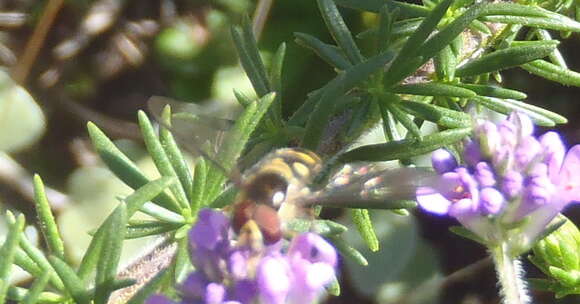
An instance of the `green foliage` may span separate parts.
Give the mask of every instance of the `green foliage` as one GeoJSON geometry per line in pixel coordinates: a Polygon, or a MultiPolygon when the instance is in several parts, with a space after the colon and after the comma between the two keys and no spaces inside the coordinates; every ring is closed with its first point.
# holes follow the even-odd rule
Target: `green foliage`
{"type": "Polygon", "coordinates": [[[565,220],[564,224],[536,244],[533,249],[533,254],[528,257],[530,261],[540,269],[549,279],[533,279],[531,282],[535,288],[551,291],[555,293],[556,298],[561,298],[568,295],[575,294],[580,294],[580,232],[574,223],[562,216],[554,220],[557,221],[565,220]]]}
{"type": "MultiPolygon", "coordinates": [[[[158,131],[145,112],[138,112],[138,122],[147,151],[161,177],[152,180],[93,122],[87,125],[91,141],[100,158],[115,175],[133,190],[92,234],[93,238],[78,268],[69,263],[41,178],[34,176],[35,203],[48,254],[44,254],[23,235],[24,218],[8,215],[10,226],[8,237],[0,249],[0,304],[8,299],[25,303],[107,303],[112,292],[131,283],[116,280],[124,240],[163,234],[178,244],[176,260],[171,267],[161,272],[134,296],[130,303],[139,303],[157,289],[172,285],[188,266],[186,232],[195,221],[199,209],[205,207],[224,207],[232,203],[236,188],[224,189],[228,181],[239,181],[238,168],[242,157],[253,160],[241,165],[249,166],[272,148],[295,144],[320,153],[330,168],[344,163],[399,160],[409,164],[410,159],[441,147],[457,145],[472,132],[473,116],[484,108],[503,114],[516,111],[528,114],[538,125],[551,126],[568,122],[565,117],[525,102],[526,93],[501,86],[501,72],[511,68],[520,67],[540,77],[566,85],[580,86],[580,73],[569,70],[559,48],[559,40],[552,38],[548,30],[555,30],[563,33],[580,32],[580,22],[568,17],[577,7],[570,1],[522,1],[517,3],[460,1],[424,1],[424,5],[395,1],[369,0],[317,0],[320,15],[334,42],[328,43],[310,33],[295,33],[295,42],[316,54],[335,71],[336,75],[311,92],[297,110],[286,117],[284,112],[288,97],[282,92],[287,46],[281,42],[269,61],[263,59],[249,19],[245,18],[240,26],[231,29],[231,35],[242,66],[259,98],[255,100],[237,91],[235,95],[243,110],[223,138],[224,144],[216,151],[207,148],[212,143],[194,143],[208,158],[196,158],[192,167],[178,144],[184,137],[172,123],[180,117],[169,106],[155,116],[160,126],[158,131]],[[374,24],[355,34],[343,17],[339,5],[377,14],[374,24]],[[29,289],[12,287],[8,284],[13,264],[36,277],[29,289]],[[369,130],[379,127],[385,136],[377,143],[364,142],[355,148],[349,147],[369,130]],[[150,215],[146,220],[133,217],[138,213],[150,215]]],[[[532,259],[551,279],[535,282],[560,297],[578,292],[578,248],[570,247],[577,232],[567,224],[536,245],[532,259]]],[[[368,261],[361,251],[343,238],[346,227],[331,221],[297,222],[290,223],[295,231],[313,230],[330,239],[342,254],[360,265],[367,265],[368,261]]],[[[157,38],[158,50],[168,56],[165,60],[178,62],[195,57],[201,51],[192,43],[176,49],[187,36],[187,30],[176,24],[157,38]]],[[[378,251],[382,241],[367,209],[352,209],[353,222],[369,251],[378,251]]],[[[34,138],[43,131],[44,119],[29,96],[23,94],[15,83],[1,85],[2,106],[14,99],[33,106],[27,111],[37,116],[30,137],[34,138]]],[[[404,201],[383,204],[386,209],[413,208],[415,203],[404,201]]],[[[3,150],[16,149],[33,139],[18,136],[24,143],[3,142],[3,150]]],[[[338,284],[332,286],[332,293],[339,294],[338,284]]],[[[466,235],[466,231],[455,229],[456,233],[466,235]]]]}

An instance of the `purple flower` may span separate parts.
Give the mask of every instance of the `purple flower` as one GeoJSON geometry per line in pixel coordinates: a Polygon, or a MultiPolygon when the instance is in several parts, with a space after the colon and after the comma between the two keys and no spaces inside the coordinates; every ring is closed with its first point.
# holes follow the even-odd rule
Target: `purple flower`
{"type": "Polygon", "coordinates": [[[176,303],[161,295],[152,295],[154,296],[150,296],[145,302],[145,304],[174,304],[176,303]]]}
{"type": "Polygon", "coordinates": [[[201,296],[205,294],[207,286],[209,283],[204,274],[200,272],[192,272],[186,279],[183,283],[180,289],[184,298],[190,299],[194,299],[201,298],[201,296]]]}
{"type": "Polygon", "coordinates": [[[557,197],[563,202],[580,202],[580,145],[576,145],[569,150],[564,159],[562,166],[558,168],[558,161],[553,161],[548,165],[552,165],[548,169],[552,181],[556,187],[557,197]]]}
{"type": "MultiPolygon", "coordinates": [[[[247,244],[248,240],[244,238],[237,240],[233,239],[229,220],[223,213],[209,209],[200,210],[197,222],[190,231],[189,235],[192,263],[196,270],[188,276],[178,289],[181,295],[182,304],[247,304],[259,302],[268,304],[289,303],[312,303],[323,293],[324,287],[334,280],[337,261],[337,253],[333,246],[321,237],[312,233],[303,233],[293,238],[290,243],[284,240],[274,244],[262,247],[247,244]]],[[[174,304],[169,299],[157,295],[148,299],[148,304],[174,304]]]]}
{"type": "Polygon", "coordinates": [[[211,280],[221,280],[223,276],[220,263],[220,256],[227,253],[230,249],[229,231],[230,227],[229,219],[222,212],[216,212],[210,209],[202,209],[198,215],[198,221],[192,228],[189,233],[191,258],[193,264],[207,276],[211,280]]]}
{"type": "Polygon", "coordinates": [[[493,187],[496,183],[495,174],[493,170],[487,162],[479,162],[475,167],[475,177],[480,186],[485,187],[493,187]]]}
{"type": "Polygon", "coordinates": [[[496,189],[492,187],[485,187],[480,192],[480,202],[481,204],[480,213],[486,215],[494,215],[499,213],[502,209],[504,205],[505,200],[501,192],[496,189]]]}
{"type": "Polygon", "coordinates": [[[318,235],[313,233],[304,233],[295,237],[292,242],[288,251],[288,255],[293,259],[297,259],[297,258],[306,260],[311,263],[318,263],[318,262],[330,265],[331,267],[335,267],[337,263],[337,255],[336,251],[328,242],[318,235]]]}
{"type": "Polygon", "coordinates": [[[440,149],[433,152],[431,158],[432,163],[434,168],[437,173],[442,174],[454,170],[458,166],[457,162],[455,158],[451,153],[444,149],[440,149]]]}
{"type": "Polygon", "coordinates": [[[448,214],[459,216],[468,215],[469,211],[476,212],[479,199],[479,193],[476,180],[462,168],[457,168],[455,171],[442,174],[443,184],[450,185],[446,192],[437,192],[442,189],[436,189],[425,187],[417,189],[417,200],[420,206],[425,210],[439,215],[448,214]]]}
{"type": "Polygon", "coordinates": [[[508,199],[513,199],[517,197],[521,193],[523,186],[523,178],[522,174],[516,171],[509,171],[504,174],[501,186],[500,191],[505,194],[508,199]]]}
{"type": "Polygon", "coordinates": [[[260,299],[265,303],[280,304],[286,303],[286,299],[291,286],[291,270],[287,259],[280,256],[268,256],[263,259],[258,268],[257,278],[257,282],[260,292],[260,299]]]}
{"type": "Polygon", "coordinates": [[[421,188],[417,190],[417,201],[420,207],[427,212],[454,217],[463,225],[487,242],[508,241],[513,245],[515,252],[522,252],[530,247],[545,227],[568,203],[580,201],[580,145],[572,147],[567,154],[560,138],[555,132],[549,132],[538,139],[533,136],[533,124],[527,116],[514,113],[505,120],[496,125],[488,121],[482,121],[474,128],[474,140],[466,143],[463,157],[468,165],[451,168],[454,160],[446,159],[451,155],[445,151],[435,151],[432,160],[435,171],[439,173],[444,183],[450,185],[448,189],[421,188]]]}

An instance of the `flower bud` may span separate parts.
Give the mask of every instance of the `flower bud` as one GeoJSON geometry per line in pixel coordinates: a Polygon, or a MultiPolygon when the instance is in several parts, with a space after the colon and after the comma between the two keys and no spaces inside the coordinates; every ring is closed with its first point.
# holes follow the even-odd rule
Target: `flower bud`
{"type": "Polygon", "coordinates": [[[580,286],[580,232],[573,222],[561,215],[553,221],[566,221],[562,226],[537,243],[533,248],[533,255],[529,257],[530,261],[534,263],[544,273],[551,278],[551,289],[560,297],[570,293],[577,293],[580,286]]]}
{"type": "Polygon", "coordinates": [[[458,165],[457,161],[455,158],[450,152],[445,149],[438,149],[432,153],[431,159],[433,167],[438,174],[442,174],[454,170],[458,165]]]}

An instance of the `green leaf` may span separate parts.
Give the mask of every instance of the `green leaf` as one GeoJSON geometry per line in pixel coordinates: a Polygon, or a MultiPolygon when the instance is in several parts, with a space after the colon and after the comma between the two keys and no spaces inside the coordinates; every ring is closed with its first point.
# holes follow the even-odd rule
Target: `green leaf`
{"type": "Polygon", "coordinates": [[[318,6],[323,18],[330,33],[333,37],[340,49],[341,49],[352,64],[360,64],[364,59],[353,39],[352,35],[339,12],[333,0],[317,0],[318,6]]]}
{"type": "Polygon", "coordinates": [[[397,127],[397,123],[394,118],[392,114],[388,110],[385,103],[379,103],[379,107],[381,112],[381,118],[383,127],[383,131],[386,139],[389,141],[397,140],[401,138],[398,133],[397,127]]]}
{"type": "Polygon", "coordinates": [[[542,9],[536,6],[519,4],[515,3],[499,2],[501,3],[493,3],[486,6],[485,11],[482,15],[507,15],[512,16],[535,17],[540,17],[549,18],[553,15],[558,15],[556,14],[544,9],[542,9]]]}
{"type": "Polygon", "coordinates": [[[335,278],[330,284],[330,285],[326,287],[328,294],[336,297],[340,296],[341,291],[340,289],[340,285],[339,281],[335,278]]]}
{"type": "Polygon", "coordinates": [[[25,271],[36,277],[40,277],[45,271],[44,271],[30,258],[28,256],[20,247],[16,252],[14,263],[16,265],[21,268],[25,271]]]}
{"type": "Polygon", "coordinates": [[[405,94],[425,96],[444,96],[464,98],[468,98],[476,96],[477,94],[469,89],[463,88],[453,85],[443,83],[435,82],[429,82],[427,83],[421,83],[402,85],[397,86],[392,88],[390,92],[401,94],[405,94]]]}
{"type": "Polygon", "coordinates": [[[349,229],[343,225],[330,220],[314,220],[311,225],[311,230],[315,233],[324,236],[339,235],[343,233],[349,229]]]}
{"type": "Polygon", "coordinates": [[[199,158],[195,166],[193,183],[192,190],[192,194],[190,199],[191,205],[192,214],[196,214],[200,207],[204,206],[205,198],[205,189],[207,173],[207,164],[203,158],[199,158]]]}
{"type": "MultiPolygon", "coordinates": [[[[401,20],[394,22],[391,34],[392,34],[391,40],[393,41],[399,39],[409,36],[417,30],[424,18],[420,17],[421,18],[413,18],[401,20]]],[[[379,33],[379,28],[371,28],[356,35],[357,38],[362,40],[371,39],[378,37],[379,33]]],[[[397,18],[400,14],[400,10],[398,12],[397,18]]]]}
{"type": "Polygon", "coordinates": [[[573,287],[574,287],[580,283],[580,278],[579,276],[575,274],[553,266],[549,266],[549,269],[550,275],[566,286],[573,287]]]}
{"type": "MultiPolygon", "coordinates": [[[[28,263],[31,259],[39,269],[40,268],[41,272],[47,272],[51,274],[51,283],[55,288],[59,290],[63,290],[64,288],[63,282],[59,279],[55,271],[47,259],[42,251],[36,247],[24,236],[20,238],[20,246],[27,258],[22,257],[21,259],[19,256],[18,260],[28,263]]],[[[17,255],[22,255],[19,251],[17,255]]],[[[36,268],[31,269],[36,271],[36,268]]]]}
{"type": "Polygon", "coordinates": [[[149,236],[156,235],[160,235],[177,229],[182,226],[171,223],[167,223],[155,221],[146,221],[142,222],[136,223],[131,223],[127,228],[125,239],[134,239],[149,236]]]}
{"type": "MultiPolygon", "coordinates": [[[[553,13],[545,17],[511,16],[507,15],[491,16],[484,16],[479,20],[495,23],[515,24],[538,28],[563,31],[580,32],[580,23],[562,15],[553,13]]],[[[540,9],[537,6],[536,9],[540,9]]]]}
{"type": "Polygon", "coordinates": [[[476,19],[474,20],[473,20],[470,26],[470,29],[474,30],[475,32],[479,32],[488,35],[492,35],[492,33],[489,28],[486,24],[476,19]]]}
{"type": "MultiPolygon", "coordinates": [[[[558,49],[555,49],[553,53],[549,55],[551,61],[555,64],[562,68],[567,69],[568,69],[568,67],[562,55],[558,49]]],[[[552,40],[552,38],[549,32],[549,31],[541,29],[537,29],[536,28],[535,33],[538,38],[539,39],[543,41],[550,40],[552,40]]]]}
{"type": "Polygon", "coordinates": [[[341,255],[341,256],[346,257],[351,259],[357,263],[362,266],[368,266],[368,262],[364,256],[357,250],[354,248],[350,246],[342,239],[338,237],[329,237],[329,238],[332,242],[333,245],[337,248],[341,255]]]}
{"type": "Polygon", "coordinates": [[[423,44],[422,44],[418,50],[418,55],[424,59],[415,66],[419,67],[433,57],[448,45],[452,45],[459,35],[483,12],[485,7],[491,4],[476,4],[472,6],[461,15],[455,18],[455,20],[433,35],[423,44]]]}
{"type": "MultiPolygon", "coordinates": [[[[42,292],[39,297],[37,303],[41,303],[45,304],[50,303],[66,303],[67,299],[60,295],[55,293],[49,292],[42,292]]],[[[24,299],[29,292],[24,288],[17,287],[11,286],[8,291],[7,298],[10,300],[15,301],[19,303],[24,300],[24,299]]],[[[1,279],[0,284],[1,286],[1,279]]]]}
{"type": "Polygon", "coordinates": [[[231,30],[231,35],[243,68],[251,82],[258,96],[263,96],[272,91],[264,64],[260,56],[255,37],[252,30],[251,25],[248,19],[245,17],[241,27],[233,27],[231,30]]]}
{"type": "Polygon", "coordinates": [[[13,264],[18,246],[21,239],[21,235],[24,228],[25,222],[24,215],[19,215],[16,220],[11,213],[7,213],[10,224],[9,230],[3,245],[0,248],[0,256],[2,257],[0,260],[0,280],[3,282],[0,285],[0,303],[5,303],[6,297],[8,291],[10,279],[9,280],[13,264]]]}
{"type": "Polygon", "coordinates": [[[127,204],[121,203],[115,210],[111,216],[111,221],[107,222],[106,236],[101,247],[98,264],[96,270],[95,287],[94,300],[96,304],[107,304],[110,294],[115,290],[113,287],[117,273],[117,269],[119,262],[125,237],[127,218],[127,204]]]}
{"type": "MultiPolygon", "coordinates": [[[[139,125],[141,129],[146,147],[160,174],[167,177],[178,177],[177,174],[172,165],[167,154],[166,154],[162,144],[157,136],[153,127],[147,116],[143,111],[139,111],[138,114],[139,125]]],[[[189,208],[188,199],[185,190],[180,183],[174,183],[170,188],[172,193],[177,199],[177,201],[182,209],[186,209],[189,208]]]]}
{"type": "Polygon", "coordinates": [[[236,89],[233,89],[234,96],[236,97],[236,101],[244,108],[245,108],[254,101],[254,100],[242,92],[236,89]]]}
{"type": "Polygon", "coordinates": [[[399,103],[394,102],[390,101],[385,101],[384,104],[390,113],[392,114],[396,121],[400,122],[409,132],[414,138],[418,140],[422,140],[422,136],[420,128],[416,125],[412,118],[409,117],[407,113],[402,110],[399,106],[399,103]]]}
{"type": "Polygon", "coordinates": [[[171,265],[173,269],[173,277],[175,281],[181,281],[183,277],[189,273],[191,268],[191,258],[189,248],[189,237],[185,237],[177,240],[175,252],[173,259],[174,263],[171,265]]]}
{"type": "Polygon", "coordinates": [[[423,141],[419,141],[412,139],[406,139],[379,144],[367,145],[356,148],[347,152],[340,156],[341,162],[368,161],[382,161],[395,160],[403,158],[408,158],[421,155],[435,150],[444,146],[452,144],[462,139],[471,133],[471,128],[457,128],[443,131],[423,137],[423,141]]]}
{"type": "Polygon", "coordinates": [[[376,121],[378,117],[378,110],[377,112],[378,107],[377,103],[373,101],[373,97],[369,95],[363,96],[357,106],[351,109],[351,113],[346,129],[342,132],[343,140],[347,142],[351,142],[359,138],[363,134],[368,131],[376,121]]]}
{"type": "Polygon", "coordinates": [[[38,217],[40,224],[40,229],[47,243],[48,250],[53,254],[62,259],[64,258],[64,245],[62,240],[52,213],[50,207],[50,205],[46,196],[43,182],[39,175],[34,175],[33,181],[34,181],[35,204],[38,217]]]}
{"type": "Polygon", "coordinates": [[[374,230],[369,214],[368,209],[351,209],[351,215],[353,222],[357,228],[361,236],[370,250],[374,252],[379,251],[379,242],[374,230]]]}
{"type": "Polygon", "coordinates": [[[551,63],[544,60],[536,60],[529,63],[522,65],[521,67],[529,72],[542,77],[546,79],[560,83],[560,84],[576,86],[580,87],[580,73],[575,72],[571,70],[563,68],[557,65],[551,63]]]}
{"type": "Polygon", "coordinates": [[[189,221],[189,217],[192,214],[186,214],[187,220],[183,215],[177,214],[159,206],[150,202],[145,202],[139,210],[139,211],[152,217],[153,218],[163,222],[179,224],[183,224],[189,221]]]}
{"type": "Polygon", "coordinates": [[[457,57],[450,46],[447,46],[436,55],[434,59],[435,69],[438,79],[449,81],[453,80],[457,63],[457,57]]]}
{"type": "MultiPolygon", "coordinates": [[[[148,183],[150,181],[131,160],[121,152],[105,134],[95,125],[91,121],[87,125],[91,140],[96,151],[107,166],[117,177],[131,188],[136,189],[148,183]]],[[[176,201],[166,193],[162,192],[153,201],[163,207],[172,211],[179,213],[181,209],[176,201]]]]}
{"type": "Polygon", "coordinates": [[[378,30],[376,35],[377,47],[376,46],[377,53],[383,52],[388,50],[390,41],[391,41],[394,24],[399,14],[399,10],[390,11],[387,5],[384,5],[381,9],[379,13],[379,21],[378,30]]]}
{"type": "MultiPolygon", "coordinates": [[[[172,166],[186,195],[186,202],[191,197],[192,185],[192,175],[190,169],[189,164],[185,159],[171,132],[163,126],[160,126],[159,131],[159,140],[169,160],[169,162],[172,166]]],[[[167,105],[163,110],[162,117],[163,123],[167,126],[171,126],[170,116],[171,118],[171,108],[167,105]]]]}
{"type": "Polygon", "coordinates": [[[490,109],[506,115],[514,111],[517,111],[525,114],[531,118],[536,124],[543,126],[553,126],[556,124],[560,124],[568,122],[566,118],[550,111],[519,101],[508,99],[501,99],[490,97],[479,96],[472,99],[490,109]]]}
{"type": "Polygon", "coordinates": [[[364,11],[368,11],[378,13],[381,8],[385,5],[391,10],[398,9],[401,11],[401,17],[412,17],[427,16],[431,10],[423,6],[399,1],[370,0],[334,0],[337,4],[343,6],[352,8],[364,11]]]}
{"type": "Polygon", "coordinates": [[[41,294],[48,282],[50,277],[50,273],[44,273],[41,277],[37,278],[32,285],[27,294],[24,298],[21,303],[26,304],[32,304],[37,303],[39,298],[41,294]]]}
{"type": "Polygon", "coordinates": [[[352,65],[344,55],[343,55],[341,50],[337,47],[333,45],[327,44],[321,41],[317,38],[313,36],[303,33],[294,33],[295,37],[295,41],[297,44],[310,49],[326,62],[335,68],[339,70],[345,70],[352,66],[352,65]]]}
{"type": "Polygon", "coordinates": [[[451,0],[443,0],[438,4],[422,22],[415,32],[410,36],[405,44],[399,52],[399,54],[393,62],[386,75],[384,82],[387,87],[399,82],[409,75],[409,70],[408,65],[412,63],[416,63],[418,57],[422,57],[418,53],[419,48],[436,29],[437,26],[444,16],[447,10],[453,1],[451,0]]]}
{"type": "Polygon", "coordinates": [[[562,215],[560,215],[552,221],[551,225],[557,225],[563,222],[557,229],[536,243],[533,248],[533,255],[528,257],[542,272],[556,280],[550,290],[555,292],[572,287],[580,287],[580,232],[574,223],[562,215]]]}
{"type": "Polygon", "coordinates": [[[76,303],[81,304],[90,303],[90,299],[87,292],[87,288],[83,280],[76,274],[74,270],[63,261],[55,256],[49,256],[48,260],[57,273],[60,278],[64,284],[66,288],[67,292],[74,299],[76,303]]]}
{"type": "Polygon", "coordinates": [[[222,208],[230,205],[233,204],[235,198],[237,194],[238,190],[236,187],[230,187],[224,191],[208,206],[215,209],[220,208],[222,208]]]}
{"type": "Polygon", "coordinates": [[[123,200],[126,204],[127,210],[127,218],[129,218],[143,206],[147,202],[151,200],[157,196],[173,184],[176,183],[176,179],[173,177],[161,177],[161,178],[151,181],[146,184],[138,189],[128,196],[123,200]]]}
{"type": "Polygon", "coordinates": [[[522,100],[527,98],[527,95],[525,93],[518,91],[504,88],[490,85],[473,84],[457,83],[456,86],[462,87],[470,90],[474,92],[478,95],[492,97],[510,99],[522,100]]]}
{"type": "Polygon", "coordinates": [[[309,93],[308,93],[306,101],[294,112],[288,121],[288,126],[301,126],[307,122],[309,116],[312,112],[316,106],[316,105],[320,100],[325,90],[329,85],[331,83],[327,83],[321,88],[315,90],[309,93]]]}
{"type": "Polygon", "coordinates": [[[366,61],[356,65],[336,77],[325,86],[321,96],[310,115],[306,126],[305,135],[302,142],[302,146],[312,150],[316,150],[327,123],[332,114],[335,101],[349,90],[367,79],[370,75],[383,67],[388,62],[392,59],[393,55],[389,51],[370,58],[366,61]]]}
{"type": "Polygon", "coordinates": [[[273,57],[270,68],[269,73],[269,78],[272,85],[273,92],[276,92],[276,97],[274,101],[271,109],[271,113],[273,113],[273,118],[274,122],[278,122],[278,125],[283,126],[282,101],[282,73],[283,65],[286,53],[286,43],[281,43],[273,57]]]}
{"type": "Polygon", "coordinates": [[[99,259],[99,255],[104,241],[104,234],[106,234],[106,221],[110,219],[110,215],[104,223],[103,223],[95,233],[84,255],[78,270],[78,275],[82,280],[86,280],[90,274],[94,271],[99,259]]]}
{"type": "Polygon", "coordinates": [[[402,110],[407,112],[416,117],[435,123],[440,126],[448,128],[466,128],[472,126],[472,121],[471,116],[463,112],[451,110],[450,109],[430,104],[410,101],[406,101],[398,104],[402,109],[402,110]]]}
{"type": "MultiPolygon", "coordinates": [[[[223,146],[217,157],[221,165],[227,170],[232,170],[236,163],[251,135],[258,125],[264,115],[268,110],[270,106],[275,99],[275,93],[271,93],[264,96],[257,101],[247,106],[235,123],[232,129],[224,139],[224,143],[236,143],[234,144],[227,144],[223,146]]],[[[226,178],[223,173],[218,170],[209,170],[206,183],[206,198],[210,203],[216,198],[221,190],[226,178]]]]}
{"type": "Polygon", "coordinates": [[[553,52],[559,43],[558,41],[552,40],[550,41],[539,41],[531,43],[526,46],[515,46],[499,50],[483,56],[467,63],[456,70],[456,76],[460,77],[473,76],[501,70],[511,67],[527,63],[547,56],[553,52]]]}

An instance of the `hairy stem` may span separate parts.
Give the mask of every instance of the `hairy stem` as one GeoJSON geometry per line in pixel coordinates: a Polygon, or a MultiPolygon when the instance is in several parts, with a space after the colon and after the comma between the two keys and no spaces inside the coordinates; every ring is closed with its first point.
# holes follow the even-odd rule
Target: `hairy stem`
{"type": "Polygon", "coordinates": [[[510,253],[509,247],[507,243],[504,242],[497,247],[491,249],[490,253],[493,259],[495,266],[500,287],[500,291],[503,304],[531,304],[531,297],[529,296],[524,277],[525,273],[518,258],[514,257],[510,253]]]}

